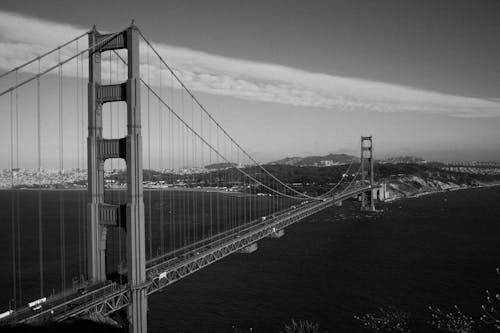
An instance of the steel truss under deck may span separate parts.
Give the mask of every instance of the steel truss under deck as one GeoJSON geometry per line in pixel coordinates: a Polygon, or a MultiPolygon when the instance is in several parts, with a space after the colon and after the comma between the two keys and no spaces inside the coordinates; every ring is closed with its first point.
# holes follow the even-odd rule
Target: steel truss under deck
{"type": "MultiPolygon", "coordinates": [[[[152,294],[197,271],[207,266],[247,247],[301,220],[350,197],[372,190],[372,186],[363,186],[330,198],[305,204],[282,212],[268,220],[255,224],[207,244],[200,248],[193,250],[175,258],[166,258],[163,262],[151,265],[146,269],[147,279],[147,295],[152,294]]],[[[18,322],[23,323],[47,320],[61,321],[73,317],[84,317],[94,313],[99,313],[103,315],[108,315],[126,307],[130,302],[130,292],[126,287],[110,282],[101,287],[81,295],[77,294],[67,297],[67,301],[44,309],[40,312],[16,318],[18,322]]]]}

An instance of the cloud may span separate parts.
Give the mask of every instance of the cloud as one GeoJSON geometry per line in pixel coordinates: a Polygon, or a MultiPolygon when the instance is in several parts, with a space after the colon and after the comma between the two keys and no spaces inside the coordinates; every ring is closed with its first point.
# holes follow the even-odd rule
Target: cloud
{"type": "MultiPolygon", "coordinates": [[[[311,72],[280,65],[226,57],[154,42],[154,46],[182,80],[191,90],[216,95],[229,96],[246,100],[278,103],[299,106],[337,110],[364,110],[382,112],[422,112],[464,117],[500,117],[500,101],[493,99],[483,99],[451,95],[392,84],[311,72]]],[[[8,70],[80,34],[84,33],[86,29],[70,25],[46,21],[0,11],[0,69],[8,70]]],[[[143,43],[141,47],[141,70],[145,76],[149,69],[151,83],[159,85],[160,75],[163,84],[169,84],[168,73],[150,53],[149,68],[145,56],[147,48],[143,43]]],[[[74,47],[61,50],[62,57],[68,56],[75,51],[74,47]]],[[[47,67],[57,61],[56,53],[43,66],[47,67]]],[[[68,64],[69,69],[65,69],[65,75],[72,75],[77,71],[68,64]]],[[[35,74],[38,69],[36,64],[24,70],[35,74]]],[[[88,44],[85,36],[79,44],[80,50],[88,44]]]]}

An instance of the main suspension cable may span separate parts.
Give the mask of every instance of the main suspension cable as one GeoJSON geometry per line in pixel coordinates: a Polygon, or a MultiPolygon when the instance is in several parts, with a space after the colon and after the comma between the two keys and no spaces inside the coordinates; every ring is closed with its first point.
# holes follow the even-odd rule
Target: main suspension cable
{"type": "Polygon", "coordinates": [[[28,61],[23,64],[16,67],[8,71],[3,73],[0,75],[0,79],[21,69],[35,62],[35,61],[39,61],[43,58],[68,45],[76,41],[77,41],[86,35],[91,31],[89,30],[69,41],[54,48],[53,49],[46,52],[41,55],[34,58],[28,61]]]}
{"type": "MultiPolygon", "coordinates": [[[[203,138],[180,116],[162,99],[160,97],[148,84],[141,79],[141,81],[151,92],[155,97],[159,99],[166,108],[175,115],[178,120],[188,129],[200,139],[206,145],[210,148],[227,163],[231,165],[231,162],[209,143],[203,138]]],[[[259,184],[260,184],[267,189],[282,196],[297,200],[305,200],[305,198],[300,198],[283,193],[264,184],[246,172],[239,168],[235,168],[240,172],[250,179],[259,184]]],[[[318,198],[310,197],[310,199],[315,200],[322,200],[318,198]]]]}
{"type": "Polygon", "coordinates": [[[107,43],[123,32],[124,30],[115,33],[105,38],[93,45],[83,50],[45,70],[40,73],[33,76],[21,82],[17,82],[17,79],[15,85],[8,88],[0,93],[0,97],[32,81],[37,79],[37,78],[42,76],[65,64],[79,56],[91,50],[94,50],[107,43]]]}
{"type": "MultiPolygon", "coordinates": [[[[209,143],[202,137],[178,114],[174,111],[172,107],[165,102],[152,87],[141,78],[140,80],[149,91],[171,112],[175,115],[175,117],[204,143],[226,162],[230,165],[234,164],[225,157],[214,147],[209,143]]],[[[304,200],[307,198],[300,198],[283,193],[268,186],[259,181],[246,172],[239,168],[235,168],[240,172],[252,180],[261,185],[267,189],[277,194],[288,197],[292,199],[300,200],[304,200]]],[[[123,63],[127,64],[125,60],[115,51],[115,53],[118,57],[123,63]]],[[[271,176],[278,182],[288,188],[288,186],[272,175],[271,176]]],[[[323,200],[320,198],[318,198],[307,196],[308,199],[317,200],[323,200]]],[[[217,127],[228,136],[225,131],[218,124],[217,127]]],[[[235,141],[231,139],[237,147],[241,149],[241,148],[235,141]]],[[[303,196],[302,192],[294,191],[298,193],[303,196]]],[[[246,154],[249,159],[252,158],[246,154]]],[[[208,114],[211,119],[213,118],[208,114]]],[[[252,161],[256,163],[253,159],[252,161]]]]}
{"type": "Polygon", "coordinates": [[[174,71],[164,60],[158,52],[152,45],[148,39],[144,35],[140,29],[138,29],[139,34],[147,44],[158,57],[165,66],[181,85],[184,89],[191,97],[196,103],[207,115],[216,125],[237,147],[255,164],[267,174],[271,177],[277,181],[286,188],[297,194],[301,196],[307,197],[310,199],[315,199],[307,195],[294,189],[283,182],[272,174],[259,163],[244,149],[232,138],[229,134],[212,116],[195,96],[180,79],[178,75],[174,71]]]}

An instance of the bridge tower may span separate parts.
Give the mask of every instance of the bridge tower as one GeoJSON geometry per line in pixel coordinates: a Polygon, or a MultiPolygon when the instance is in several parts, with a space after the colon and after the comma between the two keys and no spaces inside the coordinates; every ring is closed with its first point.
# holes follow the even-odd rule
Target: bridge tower
{"type": "Polygon", "coordinates": [[[372,136],[361,136],[361,157],[360,161],[361,165],[361,177],[362,185],[369,181],[370,188],[370,192],[363,192],[361,195],[361,210],[368,211],[375,211],[374,201],[373,194],[374,181],[373,168],[373,147],[372,136]],[[365,164],[368,164],[368,168],[365,172],[365,164]]]}
{"type": "Polygon", "coordinates": [[[89,281],[94,282],[106,280],[106,242],[108,228],[125,228],[127,236],[127,281],[130,299],[128,310],[129,332],[147,332],[147,310],[144,208],[143,198],[142,149],[140,104],[139,41],[139,30],[133,23],[129,28],[118,34],[101,34],[94,28],[89,34],[89,48],[88,120],[88,262],[89,281]],[[127,205],[112,205],[104,202],[104,161],[111,158],[121,158],[126,161],[127,171],[127,205]],[[127,137],[116,139],[103,139],[102,109],[103,103],[125,101],[127,105],[127,137]],[[128,78],[126,82],[106,85],[101,85],[101,52],[127,48],[128,78]]]}

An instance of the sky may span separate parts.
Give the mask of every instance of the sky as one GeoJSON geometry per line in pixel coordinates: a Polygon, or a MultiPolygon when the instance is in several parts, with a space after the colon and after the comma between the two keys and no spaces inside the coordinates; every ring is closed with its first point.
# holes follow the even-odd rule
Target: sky
{"type": "Polygon", "coordinates": [[[0,70],[5,71],[83,32],[95,24],[100,31],[115,31],[127,26],[132,18],[207,108],[235,139],[259,160],[268,161],[285,157],[338,153],[358,154],[359,136],[372,134],[377,156],[416,155],[431,160],[500,160],[500,42],[500,1],[425,0],[333,1],[147,1],[86,1],[49,1],[3,0],[0,5],[0,70]]]}

